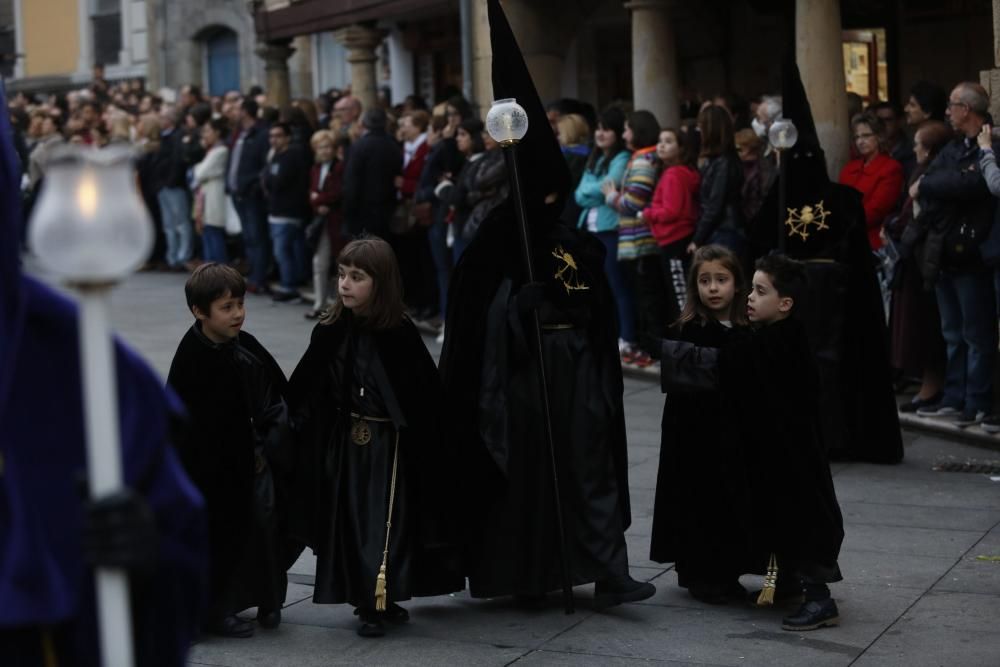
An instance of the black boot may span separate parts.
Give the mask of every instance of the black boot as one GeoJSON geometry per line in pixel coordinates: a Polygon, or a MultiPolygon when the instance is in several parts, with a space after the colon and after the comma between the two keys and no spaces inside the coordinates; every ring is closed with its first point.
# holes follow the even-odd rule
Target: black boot
{"type": "Polygon", "coordinates": [[[635,602],[647,599],[653,596],[656,591],[655,587],[647,582],[639,582],[626,575],[607,579],[595,583],[594,608],[602,609],[628,602],[635,602]]]}
{"type": "Polygon", "coordinates": [[[782,629],[792,631],[808,631],[830,626],[835,626],[839,624],[839,612],[835,602],[831,597],[821,600],[808,600],[800,608],[796,614],[783,619],[782,629]]]}
{"type": "Polygon", "coordinates": [[[267,610],[259,607],[257,615],[257,622],[262,628],[271,629],[277,628],[280,624],[281,620],[281,610],[267,610]]]}
{"type": "Polygon", "coordinates": [[[361,621],[356,633],[362,637],[370,638],[381,637],[385,635],[385,628],[382,614],[371,609],[358,609],[358,615],[361,621]]]}
{"type": "Polygon", "coordinates": [[[254,628],[252,623],[243,620],[234,615],[228,615],[211,623],[206,627],[206,631],[212,634],[225,637],[242,638],[248,638],[253,636],[254,632],[254,628]]]}

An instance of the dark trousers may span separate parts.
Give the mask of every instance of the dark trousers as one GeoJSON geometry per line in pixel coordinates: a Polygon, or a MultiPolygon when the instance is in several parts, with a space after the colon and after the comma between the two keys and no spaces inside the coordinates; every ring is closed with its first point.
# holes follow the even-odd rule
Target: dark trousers
{"type": "Polygon", "coordinates": [[[254,286],[265,287],[271,258],[270,238],[267,217],[266,203],[259,197],[245,197],[233,196],[233,203],[239,217],[241,224],[246,258],[251,266],[248,281],[254,286]]]}
{"type": "Polygon", "coordinates": [[[620,262],[621,266],[629,276],[634,289],[638,324],[637,337],[640,348],[656,360],[660,358],[660,341],[664,336],[668,325],[664,294],[666,288],[660,252],[644,256],[632,261],[620,262]]]}

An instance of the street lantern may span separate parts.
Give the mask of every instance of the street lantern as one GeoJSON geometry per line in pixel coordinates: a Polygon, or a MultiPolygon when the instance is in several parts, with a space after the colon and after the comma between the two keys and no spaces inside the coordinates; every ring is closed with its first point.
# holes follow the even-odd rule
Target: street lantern
{"type": "Polygon", "coordinates": [[[781,252],[785,252],[787,235],[785,228],[787,216],[787,161],[783,159],[783,152],[794,147],[798,138],[798,132],[793,122],[789,119],[780,118],[773,123],[768,132],[768,139],[775,150],[779,169],[778,182],[778,243],[777,247],[781,252]]]}
{"type": "MultiPolygon", "coordinates": [[[[101,150],[67,145],[49,161],[41,195],[30,220],[29,244],[43,266],[78,291],[80,310],[80,349],[87,450],[88,480],[92,499],[118,491],[122,485],[117,389],[108,311],[110,290],[142,264],[153,245],[152,223],[137,191],[130,149],[113,147],[101,150]]],[[[131,667],[134,663],[127,573],[121,569],[99,568],[95,574],[102,663],[107,666],[131,667]]]]}
{"type": "MultiPolygon", "coordinates": [[[[531,250],[531,240],[520,179],[516,152],[517,146],[528,132],[529,120],[526,111],[513,97],[494,101],[486,117],[486,131],[501,146],[511,186],[511,198],[521,237],[527,282],[536,283],[531,250]]],[[[535,335],[539,380],[542,398],[542,409],[552,477],[554,504],[560,553],[560,565],[565,613],[571,614],[575,611],[572,590],[572,574],[566,542],[565,526],[551,422],[551,413],[540,319],[536,308],[532,310],[533,331],[535,335]]]]}

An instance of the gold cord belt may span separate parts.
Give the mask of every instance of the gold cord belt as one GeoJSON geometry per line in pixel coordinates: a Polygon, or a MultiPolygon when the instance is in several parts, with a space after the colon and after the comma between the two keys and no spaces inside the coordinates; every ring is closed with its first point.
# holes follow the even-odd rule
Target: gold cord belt
{"type": "Polygon", "coordinates": [[[567,330],[576,328],[575,324],[567,323],[553,323],[551,324],[541,324],[541,330],[548,331],[567,330]]]}

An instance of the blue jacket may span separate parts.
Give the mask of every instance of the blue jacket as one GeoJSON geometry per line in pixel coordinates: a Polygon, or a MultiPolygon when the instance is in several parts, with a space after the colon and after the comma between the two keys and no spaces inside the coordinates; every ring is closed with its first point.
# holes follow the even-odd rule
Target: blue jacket
{"type": "Polygon", "coordinates": [[[606,172],[596,175],[601,169],[602,163],[607,159],[604,155],[598,159],[593,169],[585,169],[580,182],[575,192],[575,201],[583,209],[578,222],[578,227],[585,228],[587,217],[591,208],[598,208],[597,232],[603,232],[616,230],[618,226],[618,213],[613,209],[605,204],[605,198],[601,191],[601,186],[603,182],[609,179],[617,186],[622,180],[630,155],[629,151],[621,151],[612,158],[606,172]]]}

